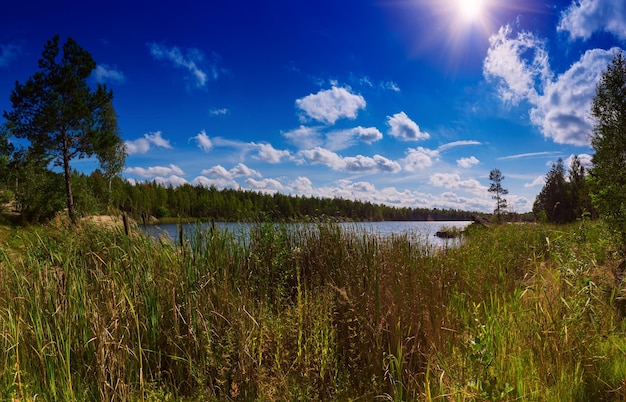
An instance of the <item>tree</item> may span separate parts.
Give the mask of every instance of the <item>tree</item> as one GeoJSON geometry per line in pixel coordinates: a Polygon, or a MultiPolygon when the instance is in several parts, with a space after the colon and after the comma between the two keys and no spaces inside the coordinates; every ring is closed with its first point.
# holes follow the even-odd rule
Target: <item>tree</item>
{"type": "Polygon", "coordinates": [[[626,61],[622,52],[615,54],[596,87],[596,93],[591,104],[591,113],[594,119],[593,135],[591,144],[595,152],[592,158],[593,166],[590,177],[592,200],[597,210],[607,223],[610,229],[614,231],[620,236],[622,252],[626,255],[626,61]]]}
{"type": "Polygon", "coordinates": [[[502,187],[502,182],[505,178],[499,169],[494,169],[490,172],[489,179],[491,182],[490,188],[487,190],[494,195],[492,195],[492,199],[496,200],[496,207],[494,211],[496,215],[497,221],[500,221],[502,213],[508,208],[507,201],[503,196],[508,194],[508,190],[502,187]]]}
{"type": "MultiPolygon", "coordinates": [[[[7,171],[9,164],[10,157],[14,149],[13,145],[9,140],[9,131],[8,126],[9,125],[5,124],[0,127],[0,177],[7,178],[7,171]]],[[[6,185],[6,183],[0,183],[2,185],[6,185]]]]}
{"type": "Polygon", "coordinates": [[[565,167],[562,159],[558,158],[557,162],[553,164],[546,176],[545,183],[540,193],[536,198],[533,211],[538,218],[544,214],[548,222],[563,223],[571,221],[572,210],[571,205],[572,205],[569,188],[565,178],[565,167]]]}
{"type": "Polygon", "coordinates": [[[112,117],[112,103],[113,93],[99,83],[94,91],[89,87],[87,80],[97,65],[90,54],[79,46],[75,40],[69,37],[63,47],[63,56],[59,59],[59,36],[55,35],[45,46],[39,64],[39,70],[24,84],[16,83],[10,97],[13,110],[2,113],[11,126],[11,134],[18,138],[25,138],[30,142],[29,153],[35,158],[62,168],[65,188],[68,213],[71,219],[75,221],[75,210],[72,192],[70,162],[75,158],[89,157],[94,154],[101,156],[114,144],[119,143],[116,121],[112,117]]]}
{"type": "Polygon", "coordinates": [[[586,170],[578,156],[574,156],[570,166],[569,181],[571,188],[570,192],[571,194],[573,213],[576,218],[582,217],[585,213],[593,217],[595,216],[595,210],[592,204],[589,192],[589,187],[586,170]]]}

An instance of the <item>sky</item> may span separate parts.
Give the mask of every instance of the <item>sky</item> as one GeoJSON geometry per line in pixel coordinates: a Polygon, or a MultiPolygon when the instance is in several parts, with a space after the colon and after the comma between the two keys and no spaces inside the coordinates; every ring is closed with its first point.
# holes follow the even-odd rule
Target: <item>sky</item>
{"type": "MultiPolygon", "coordinates": [[[[119,127],[128,154],[123,177],[134,182],[154,181],[168,185],[189,184],[316,197],[340,197],[399,207],[456,209],[491,213],[496,205],[488,191],[490,170],[501,170],[511,212],[529,212],[552,163],[561,157],[567,164],[575,154],[589,167],[593,151],[589,144],[593,125],[589,110],[597,81],[615,53],[626,46],[626,3],[622,0],[541,1],[537,0],[361,0],[193,1],[159,2],[113,0],[108,2],[24,0],[3,5],[0,17],[0,111],[11,110],[10,95],[16,81],[23,83],[37,71],[44,44],[57,33],[63,43],[72,36],[98,63],[88,83],[103,83],[113,91],[119,127]]],[[[72,167],[88,173],[95,168],[94,160],[73,160],[72,167]]]]}

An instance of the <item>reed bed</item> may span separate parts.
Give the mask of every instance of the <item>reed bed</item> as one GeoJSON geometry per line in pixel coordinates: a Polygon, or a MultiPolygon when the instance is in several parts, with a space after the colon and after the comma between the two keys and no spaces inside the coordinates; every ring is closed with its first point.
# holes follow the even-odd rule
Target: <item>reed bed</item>
{"type": "Polygon", "coordinates": [[[434,248],[405,235],[382,238],[362,230],[345,231],[336,225],[303,226],[296,230],[266,222],[255,225],[247,239],[213,228],[181,233],[177,242],[149,237],[139,231],[84,225],[77,229],[51,226],[17,231],[11,245],[0,245],[0,399],[24,401],[45,400],[80,401],[343,400],[626,400],[626,336],[624,296],[626,286],[616,280],[610,268],[618,264],[616,251],[600,222],[581,222],[571,226],[504,225],[489,229],[470,227],[460,247],[434,248]]]}

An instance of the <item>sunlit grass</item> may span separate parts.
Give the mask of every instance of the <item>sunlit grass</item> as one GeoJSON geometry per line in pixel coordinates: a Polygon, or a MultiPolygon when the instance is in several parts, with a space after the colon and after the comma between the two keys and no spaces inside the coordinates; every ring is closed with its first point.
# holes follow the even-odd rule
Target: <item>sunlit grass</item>
{"type": "Polygon", "coordinates": [[[371,400],[377,398],[392,400],[613,400],[626,398],[626,352],[623,287],[614,280],[610,269],[618,263],[612,243],[598,222],[580,222],[572,226],[506,225],[491,228],[469,227],[460,247],[437,249],[404,235],[381,238],[362,230],[345,231],[336,225],[301,226],[296,230],[268,223],[255,224],[247,240],[213,227],[183,234],[182,243],[150,238],[135,230],[128,237],[121,228],[82,227],[75,229],[49,227],[15,230],[10,244],[2,242],[0,254],[0,400],[371,400]]]}

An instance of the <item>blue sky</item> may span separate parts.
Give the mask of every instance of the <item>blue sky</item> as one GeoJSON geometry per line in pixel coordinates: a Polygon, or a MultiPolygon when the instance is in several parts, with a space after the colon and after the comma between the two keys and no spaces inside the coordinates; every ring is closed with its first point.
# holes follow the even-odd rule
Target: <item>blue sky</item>
{"type": "MultiPolygon", "coordinates": [[[[129,153],[123,177],[134,181],[151,180],[174,185],[182,183],[320,197],[341,197],[397,206],[492,211],[495,205],[487,191],[489,170],[501,169],[512,211],[529,212],[552,162],[578,154],[586,164],[590,161],[589,135],[592,125],[588,110],[598,78],[616,50],[626,46],[626,3],[622,0],[539,1],[535,0],[402,0],[230,1],[126,2],[22,1],[4,5],[0,18],[0,110],[10,110],[9,95],[16,81],[25,82],[35,71],[45,42],[58,32],[63,43],[69,35],[92,54],[98,65],[90,82],[102,82],[113,90],[119,125],[129,153]]],[[[86,171],[93,169],[93,161],[75,161],[73,167],[86,171]]]]}

